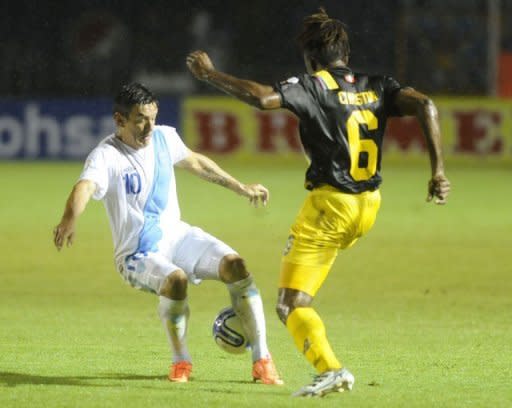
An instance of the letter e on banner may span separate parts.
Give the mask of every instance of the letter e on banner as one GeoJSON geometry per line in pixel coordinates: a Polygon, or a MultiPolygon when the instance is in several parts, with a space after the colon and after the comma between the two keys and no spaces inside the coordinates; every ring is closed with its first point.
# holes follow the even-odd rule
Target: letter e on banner
{"type": "Polygon", "coordinates": [[[454,112],[454,116],[457,122],[458,142],[456,148],[456,152],[467,153],[477,153],[481,154],[498,153],[502,151],[503,145],[502,136],[499,131],[502,118],[499,112],[488,110],[476,110],[465,112],[454,112]]]}

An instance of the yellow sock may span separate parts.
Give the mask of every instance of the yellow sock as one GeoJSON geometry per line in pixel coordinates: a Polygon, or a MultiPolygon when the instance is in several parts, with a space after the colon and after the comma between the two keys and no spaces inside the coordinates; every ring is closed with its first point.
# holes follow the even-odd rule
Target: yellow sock
{"type": "Polygon", "coordinates": [[[337,370],[341,368],[341,364],[337,359],[327,339],[326,334],[325,327],[321,319],[314,309],[301,307],[303,308],[297,308],[289,315],[286,323],[287,327],[293,338],[298,349],[304,354],[306,358],[316,369],[319,374],[329,370],[337,370]]]}

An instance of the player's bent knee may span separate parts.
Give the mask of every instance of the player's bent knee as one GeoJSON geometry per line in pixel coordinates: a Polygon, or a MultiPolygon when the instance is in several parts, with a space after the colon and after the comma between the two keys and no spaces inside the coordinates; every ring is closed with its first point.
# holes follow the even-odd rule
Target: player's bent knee
{"type": "Polygon", "coordinates": [[[276,307],[276,311],[279,318],[285,325],[289,315],[297,308],[302,307],[310,307],[313,300],[312,296],[304,292],[295,289],[285,288],[280,288],[278,292],[278,299],[276,307]]]}
{"type": "Polygon", "coordinates": [[[187,292],[188,279],[186,274],[182,269],[177,269],[167,276],[163,282],[160,288],[159,295],[172,299],[177,300],[181,300],[186,298],[187,292]]]}
{"type": "Polygon", "coordinates": [[[246,278],[250,275],[246,268],[244,260],[239,256],[235,254],[225,255],[221,262],[219,272],[219,276],[221,280],[225,283],[232,283],[246,278]]]}
{"type": "Polygon", "coordinates": [[[275,309],[279,319],[280,319],[282,323],[286,325],[286,323],[288,316],[290,312],[290,308],[289,305],[282,303],[278,302],[275,309]]]}

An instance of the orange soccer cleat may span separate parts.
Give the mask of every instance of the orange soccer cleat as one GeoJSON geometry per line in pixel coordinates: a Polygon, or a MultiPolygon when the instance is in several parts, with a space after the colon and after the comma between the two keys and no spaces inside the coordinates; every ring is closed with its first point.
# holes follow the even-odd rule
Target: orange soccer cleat
{"type": "Polygon", "coordinates": [[[188,361],[184,360],[172,364],[170,368],[168,379],[172,382],[177,382],[184,383],[189,381],[191,375],[192,369],[192,364],[188,361]]]}
{"type": "Polygon", "coordinates": [[[263,358],[256,361],[253,365],[252,375],[254,381],[260,381],[264,384],[271,385],[283,385],[284,383],[280,378],[275,366],[271,358],[263,358]]]}

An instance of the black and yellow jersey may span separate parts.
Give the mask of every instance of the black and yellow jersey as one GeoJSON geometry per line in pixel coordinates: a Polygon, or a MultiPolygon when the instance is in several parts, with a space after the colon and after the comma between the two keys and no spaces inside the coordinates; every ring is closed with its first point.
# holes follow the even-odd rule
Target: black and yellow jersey
{"type": "Polygon", "coordinates": [[[392,77],[372,76],[353,72],[348,68],[344,67],[319,71],[312,75],[306,74],[292,78],[275,85],[275,90],[281,94],[283,108],[290,110],[300,119],[300,139],[310,162],[306,175],[306,188],[310,189],[327,184],[347,193],[358,193],[377,189],[381,182],[380,169],[382,145],[387,118],[401,115],[394,104],[394,95],[401,87],[392,77]]]}

